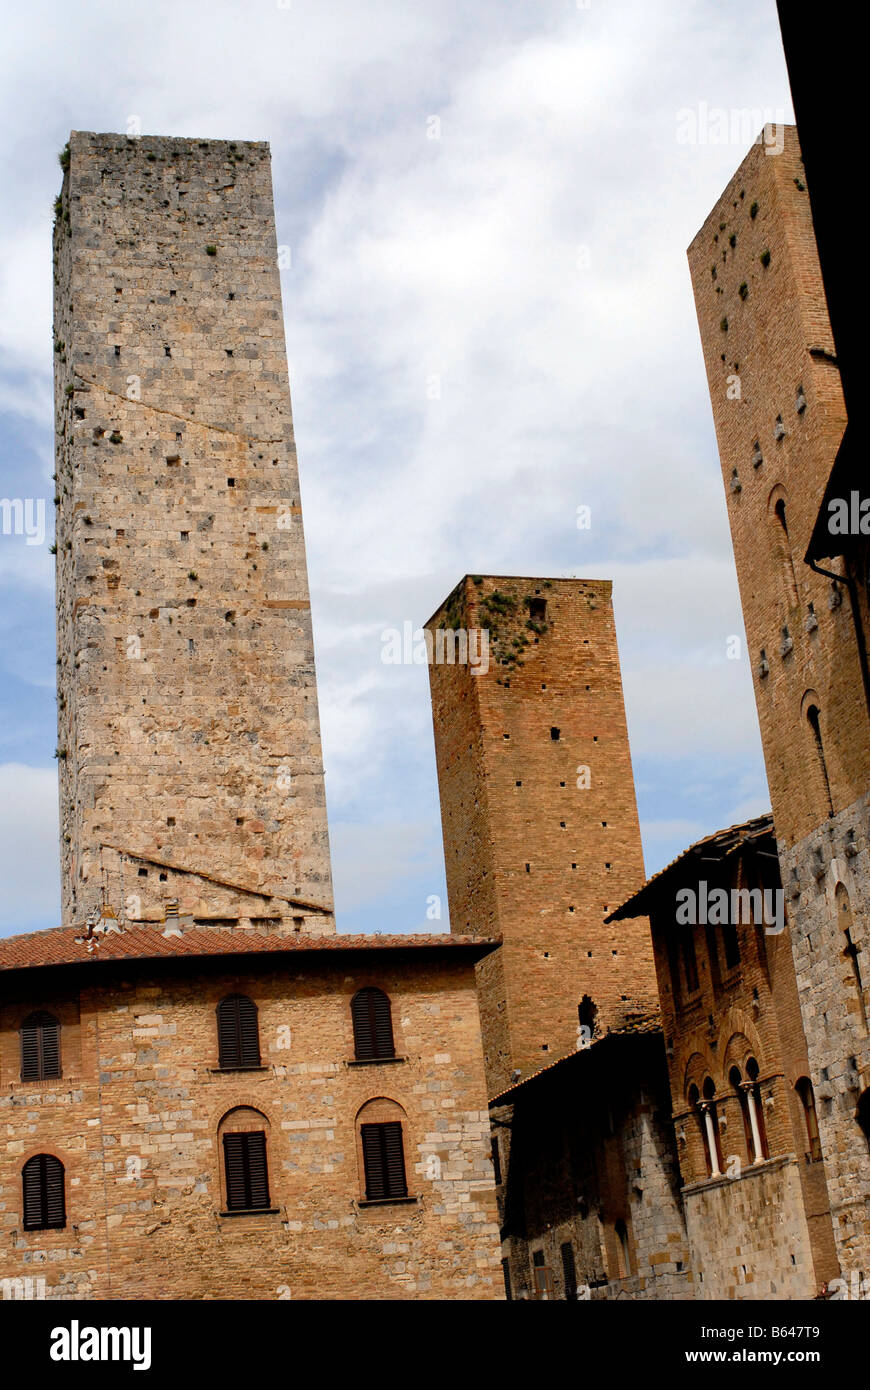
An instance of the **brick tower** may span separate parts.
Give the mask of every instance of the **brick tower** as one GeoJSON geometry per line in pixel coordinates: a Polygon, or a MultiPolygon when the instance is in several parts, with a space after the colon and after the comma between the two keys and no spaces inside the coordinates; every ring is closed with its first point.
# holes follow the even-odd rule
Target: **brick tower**
{"type": "MultiPolygon", "coordinates": [[[[811,1132],[817,1117],[841,1264],[870,1276],[870,1040],[866,1021],[870,1007],[870,730],[866,694],[867,574],[858,575],[838,558],[813,569],[807,554],[844,431],[846,419],[796,131],[787,127],[782,154],[754,145],[688,250],[723,475],[769,784],[815,1101],[802,1085],[816,1113],[805,1116],[811,1132]]],[[[829,545],[822,556],[843,555],[829,545]]]]}
{"type": "Polygon", "coordinates": [[[430,673],[451,925],[456,933],[504,936],[504,947],[478,966],[482,1020],[490,1095],[507,1086],[517,1070],[524,1076],[577,1049],[582,1023],[597,1037],[657,1013],[652,947],[645,919],[606,927],[602,918],[643,883],[643,864],[609,582],[476,577],[464,578],[426,626],[434,634],[443,629],[441,659],[435,638],[430,673]],[[460,636],[481,629],[489,633],[488,661],[461,664],[460,636]]]}
{"type": "Polygon", "coordinates": [[[304,542],[287,372],[268,145],[74,133],[63,159],[65,175],[55,229],[55,307],[59,748],[64,923],[79,922],[103,900],[136,921],[162,921],[169,903],[196,920],[318,932],[334,930],[326,814],[304,542]]]}

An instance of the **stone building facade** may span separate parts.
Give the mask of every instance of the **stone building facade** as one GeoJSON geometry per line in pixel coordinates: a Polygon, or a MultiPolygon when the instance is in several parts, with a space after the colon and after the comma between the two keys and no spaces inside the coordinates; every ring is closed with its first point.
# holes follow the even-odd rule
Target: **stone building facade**
{"type": "Polygon", "coordinates": [[[843,447],[846,415],[816,249],[805,175],[794,129],[786,128],[782,154],[767,154],[764,145],[754,145],[688,250],[727,501],[800,997],[839,1258],[846,1273],[870,1274],[870,790],[867,540],[853,524],[848,535],[831,538],[831,500],[852,504],[849,485],[867,465],[849,458],[843,447]]]}
{"type": "Polygon", "coordinates": [[[341,937],[335,932],[307,580],[284,345],[268,150],[264,145],[72,134],[55,230],[56,306],[58,695],[64,926],[0,942],[0,1279],[4,1292],[41,1282],[47,1298],[503,1298],[495,1192],[475,968],[498,942],[454,936],[341,937]]]}
{"type": "Polygon", "coordinates": [[[772,818],[766,816],[706,838],[683,853],[612,915],[617,922],[642,914],[649,919],[654,948],[684,1204],[696,1297],[707,1299],[812,1298],[839,1273],[812,1085],[778,865],[772,818]]]}
{"type": "Polygon", "coordinates": [[[576,1049],[579,1042],[657,1014],[653,957],[646,923],[631,923],[626,933],[604,926],[604,916],[643,882],[643,862],[609,581],[466,576],[426,626],[428,631],[488,632],[489,651],[487,664],[435,659],[429,666],[451,925],[456,932],[502,936],[503,949],[480,965],[481,1008],[490,1095],[576,1049]]]}
{"type": "Polygon", "coordinates": [[[259,144],[72,133],[54,233],[57,476],[57,620],[63,921],[70,926],[99,906],[107,888],[130,921],[160,921],[168,897],[202,926],[237,919],[284,930],[334,931],[329,853],[305,551],[287,370],[268,146],[259,144]]]}
{"type": "Polygon", "coordinates": [[[492,1099],[491,1116],[506,1293],[510,1299],[605,1300],[683,1300],[695,1297],[674,1140],[667,1072],[660,1028],[650,1025],[623,1032],[612,1031],[492,1099]]]}
{"type": "Polygon", "coordinates": [[[152,926],[85,938],[72,927],[0,941],[0,1280],[44,1279],[45,1298],[200,1299],[490,1299],[502,1296],[497,1218],[474,969],[489,946],[448,936],[372,937],[256,934],[210,928],[169,936],[152,926]],[[230,1204],[225,1135],[264,1135],[266,1192],[246,1210],[230,1204]],[[405,1194],[386,1198],[370,1193],[363,1146],[364,1126],[400,1125],[405,1194]],[[60,1163],[65,1220],[29,1230],[23,1173],[41,1155],[60,1163]],[[360,1058],[351,1011],[355,994],[374,987],[389,1000],[394,1055],[360,1058]],[[221,1054],[217,1011],[223,1000],[242,995],[254,1004],[256,1061],[221,1054]],[[59,1023],[58,1073],[30,1080],[23,1074],[22,1037],[36,1013],[59,1023]]]}

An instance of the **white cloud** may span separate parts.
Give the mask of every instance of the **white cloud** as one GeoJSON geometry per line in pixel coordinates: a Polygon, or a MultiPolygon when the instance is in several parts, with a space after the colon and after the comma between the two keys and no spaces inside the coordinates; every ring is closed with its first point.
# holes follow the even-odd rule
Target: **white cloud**
{"type": "MultiPolygon", "coordinates": [[[[773,7],[684,0],[651,14],[646,0],[580,10],[564,0],[489,0],[409,5],[403,0],[293,0],[286,10],[269,0],[191,0],[132,8],[97,0],[82,9],[47,0],[7,16],[4,129],[23,133],[0,151],[4,186],[17,191],[0,212],[0,406],[50,431],[50,205],[60,181],[55,157],[70,127],[121,130],[135,113],[146,132],[271,140],[280,242],[293,242],[293,270],[284,274],[285,312],[312,589],[330,812],[353,818],[362,843],[388,800],[396,823],[427,824],[438,841],[426,674],[382,667],[380,628],[426,618],[464,572],[612,576],[634,757],[696,759],[701,781],[724,745],[758,772],[760,755],[748,663],[724,660],[724,639],[742,627],[685,248],[745,152],[741,147],[678,145],[675,113],[696,104],[791,109],[773,7]],[[592,531],[576,531],[577,504],[593,506],[592,531]],[[427,120],[441,119],[441,140],[427,140],[427,120]]],[[[362,883],[340,860],[357,852],[345,831],[333,835],[337,877],[362,883]]],[[[393,878],[410,862],[408,845],[388,836],[393,878]]],[[[48,568],[27,557],[30,579],[44,584],[48,568]]],[[[671,823],[684,808],[668,802],[655,815],[671,823]]]]}

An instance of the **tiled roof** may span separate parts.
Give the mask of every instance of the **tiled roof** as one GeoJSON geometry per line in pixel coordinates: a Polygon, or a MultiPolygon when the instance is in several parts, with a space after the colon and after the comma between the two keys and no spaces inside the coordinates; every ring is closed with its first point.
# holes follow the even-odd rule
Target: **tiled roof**
{"type": "Polygon", "coordinates": [[[678,866],[689,860],[692,855],[723,860],[741,845],[774,836],[774,827],[771,812],[716,832],[697,841],[644,883],[638,891],[606,918],[605,922],[646,915],[653,894],[650,890],[656,886],[678,866]]]}
{"type": "Polygon", "coordinates": [[[592,1055],[600,1056],[601,1049],[608,1045],[609,1051],[613,1039],[625,1039],[629,1037],[647,1036],[661,1033],[661,1022],[658,1014],[653,1014],[645,1018],[637,1020],[621,1028],[612,1029],[585,1048],[581,1048],[558,1059],[520,1079],[507,1088],[490,1099],[488,1105],[510,1104],[520,1090],[544,1075],[553,1072],[556,1068],[565,1067],[575,1062],[578,1057],[592,1055]]]}
{"type": "Polygon", "coordinates": [[[163,923],[145,927],[128,927],[120,932],[110,932],[87,938],[86,927],[55,928],[0,939],[0,971],[108,960],[140,960],[250,954],[425,950],[462,951],[476,957],[486,955],[499,944],[498,938],[476,938],[448,933],[426,934],[340,934],[320,935],[295,933],[291,935],[211,928],[192,928],[180,934],[164,935],[163,923]]]}

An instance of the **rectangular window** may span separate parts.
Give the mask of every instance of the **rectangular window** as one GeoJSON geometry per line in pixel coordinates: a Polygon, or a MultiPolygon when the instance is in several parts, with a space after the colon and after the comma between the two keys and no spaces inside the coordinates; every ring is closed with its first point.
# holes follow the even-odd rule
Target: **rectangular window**
{"type": "Polygon", "coordinates": [[[576,1268],[573,1247],[570,1242],[564,1242],[560,1248],[563,1276],[565,1299],[570,1301],[577,1299],[577,1287],[576,1268]]]}
{"type": "Polygon", "coordinates": [[[361,1125],[361,1131],[365,1176],[366,1199],[372,1201],[402,1198],[408,1196],[403,1147],[402,1125],[400,1121],[385,1122],[361,1125]]]}
{"type": "Polygon", "coordinates": [[[726,968],[732,968],[740,964],[740,953],[737,929],[735,924],[729,923],[722,928],[726,968]]]}
{"type": "Polygon", "coordinates": [[[533,1277],[534,1297],[539,1300],[552,1300],[554,1293],[554,1288],[552,1272],[545,1262],[545,1256],[543,1250],[533,1252],[533,1277]]]}
{"type": "Polygon", "coordinates": [[[699,982],[693,929],[690,925],[686,930],[683,940],[683,962],[684,966],[687,992],[692,994],[699,989],[699,982]]]}
{"type": "Polygon", "coordinates": [[[231,1133],[223,1135],[225,1166],[227,1206],[228,1211],[264,1209],[270,1207],[266,1153],[266,1137],[263,1131],[257,1132],[231,1133]]]}

